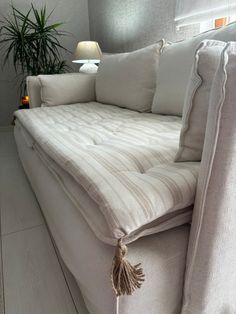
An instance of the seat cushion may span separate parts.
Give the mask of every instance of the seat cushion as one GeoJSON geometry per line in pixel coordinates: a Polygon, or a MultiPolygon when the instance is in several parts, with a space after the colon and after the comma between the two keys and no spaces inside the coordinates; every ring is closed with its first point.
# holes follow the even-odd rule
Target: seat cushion
{"type": "Polygon", "coordinates": [[[100,63],[96,79],[96,97],[97,101],[130,109],[142,112],[146,112],[151,111],[151,107],[156,86],[156,78],[160,52],[163,45],[163,40],[158,43],[133,52],[127,53],[123,53],[112,55],[108,55],[104,56],[100,63]]]}
{"type": "Polygon", "coordinates": [[[223,41],[236,41],[236,24],[232,23],[220,29],[208,31],[190,39],[171,44],[165,46],[159,60],[159,67],[157,75],[157,85],[152,107],[152,112],[160,114],[177,115],[181,116],[182,114],[185,96],[194,60],[194,56],[197,48],[201,41],[207,39],[211,39],[223,41]]]}
{"type": "Polygon", "coordinates": [[[176,161],[200,161],[201,159],[204,142],[207,118],[212,84],[218,67],[220,63],[222,53],[227,43],[220,41],[206,40],[201,43],[195,55],[195,61],[186,95],[185,102],[180,140],[180,147],[176,157],[176,161]]]}
{"type": "MultiPolygon", "coordinates": [[[[36,108],[31,110],[16,112],[17,118],[32,136],[34,142],[30,144],[38,151],[43,151],[48,158],[47,162],[51,165],[55,164],[72,176],[75,181],[80,184],[98,206],[98,209],[106,222],[111,241],[116,240],[122,237],[127,243],[136,240],[139,236],[157,232],[156,228],[160,222],[168,224],[168,218],[174,214],[183,214],[183,210],[193,204],[198,173],[199,163],[174,163],[173,161],[178,148],[178,140],[181,123],[181,119],[177,117],[169,117],[137,112],[97,103],[90,103],[53,107],[36,108]]],[[[96,222],[91,223],[94,218],[87,213],[85,208],[84,215],[89,224],[94,226],[94,230],[99,238],[100,234],[96,229],[96,222]]],[[[55,172],[60,176],[56,167],[55,172]]]]}

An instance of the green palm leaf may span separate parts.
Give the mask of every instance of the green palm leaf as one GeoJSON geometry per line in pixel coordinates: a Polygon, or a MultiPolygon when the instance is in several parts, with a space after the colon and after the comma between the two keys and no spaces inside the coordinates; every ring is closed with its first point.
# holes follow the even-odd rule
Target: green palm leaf
{"type": "Polygon", "coordinates": [[[20,85],[21,87],[25,87],[25,78],[27,75],[50,74],[64,73],[69,70],[69,68],[64,60],[61,60],[61,52],[63,51],[70,52],[60,43],[59,38],[70,34],[59,29],[65,23],[59,22],[50,24],[50,19],[55,10],[52,10],[48,15],[46,5],[37,10],[32,3],[30,9],[25,13],[22,12],[13,5],[11,5],[11,14],[0,21],[0,51],[3,55],[3,67],[11,60],[18,78],[21,77],[22,81],[20,85]]]}

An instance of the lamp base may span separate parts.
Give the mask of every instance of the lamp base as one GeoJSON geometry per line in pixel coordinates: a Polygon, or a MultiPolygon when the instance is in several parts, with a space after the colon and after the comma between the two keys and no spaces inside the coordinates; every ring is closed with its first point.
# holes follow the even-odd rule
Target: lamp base
{"type": "Polygon", "coordinates": [[[92,63],[86,63],[82,65],[79,70],[80,73],[97,73],[98,67],[98,66],[92,63]]]}

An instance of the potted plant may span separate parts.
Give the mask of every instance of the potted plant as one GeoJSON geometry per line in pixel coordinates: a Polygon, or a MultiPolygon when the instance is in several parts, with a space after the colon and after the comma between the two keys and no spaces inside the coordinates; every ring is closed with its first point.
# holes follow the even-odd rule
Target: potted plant
{"type": "Polygon", "coordinates": [[[59,29],[63,23],[50,23],[49,21],[53,11],[48,14],[45,6],[39,10],[35,8],[33,4],[31,4],[31,8],[25,14],[17,9],[14,5],[11,5],[11,12],[10,16],[6,17],[1,21],[0,34],[0,41],[1,49],[3,52],[3,65],[12,60],[17,77],[21,77],[21,82],[20,87],[21,93],[25,91],[26,86],[25,81],[26,76],[30,75],[49,74],[57,74],[66,72],[69,68],[66,64],[65,60],[61,60],[61,51],[69,51],[59,43],[59,38],[67,34],[67,33],[59,30],[59,29]]]}

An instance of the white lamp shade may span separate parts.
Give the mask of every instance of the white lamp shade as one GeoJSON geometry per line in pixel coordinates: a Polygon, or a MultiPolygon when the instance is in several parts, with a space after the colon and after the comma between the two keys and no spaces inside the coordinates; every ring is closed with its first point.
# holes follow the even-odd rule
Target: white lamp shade
{"type": "Polygon", "coordinates": [[[81,41],[83,42],[79,42],[77,46],[74,54],[74,58],[73,62],[75,63],[79,63],[83,64],[88,63],[99,63],[102,55],[102,52],[100,48],[98,43],[94,41],[81,41]]]}

